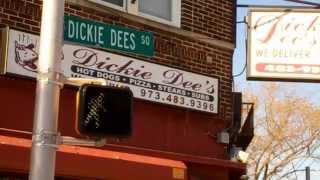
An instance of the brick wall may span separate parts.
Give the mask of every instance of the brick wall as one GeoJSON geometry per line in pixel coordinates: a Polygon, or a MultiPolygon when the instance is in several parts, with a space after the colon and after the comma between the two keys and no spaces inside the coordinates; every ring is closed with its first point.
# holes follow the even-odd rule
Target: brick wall
{"type": "Polygon", "coordinates": [[[30,32],[39,33],[40,29],[41,7],[42,2],[38,0],[1,0],[0,3],[0,25],[4,26],[9,26],[12,28],[14,28],[30,32]]]}
{"type": "MultiPolygon", "coordinates": [[[[112,11],[99,11],[92,8],[88,8],[73,4],[67,3],[65,6],[66,14],[78,16],[106,23],[114,24],[147,31],[153,31],[155,39],[155,56],[151,58],[136,56],[138,58],[146,61],[158,63],[194,72],[216,77],[220,79],[219,96],[219,115],[212,115],[213,120],[219,120],[227,122],[231,120],[231,101],[232,79],[231,75],[232,67],[231,62],[233,50],[220,48],[209,43],[205,43],[194,38],[168,31],[126,18],[120,14],[112,11]]],[[[201,34],[206,36],[210,39],[214,39],[229,42],[233,42],[233,15],[232,11],[234,5],[232,0],[182,0],[182,6],[181,29],[201,34]]],[[[39,33],[40,28],[41,6],[42,1],[36,0],[0,0],[0,26],[6,26],[28,32],[39,33]]],[[[121,53],[130,56],[132,55],[121,53]]]]}
{"type": "Polygon", "coordinates": [[[234,1],[232,0],[182,0],[181,15],[182,13],[181,24],[182,29],[198,33],[203,34],[209,37],[230,42],[233,42],[234,38],[233,35],[234,17],[233,13],[234,1]]]}

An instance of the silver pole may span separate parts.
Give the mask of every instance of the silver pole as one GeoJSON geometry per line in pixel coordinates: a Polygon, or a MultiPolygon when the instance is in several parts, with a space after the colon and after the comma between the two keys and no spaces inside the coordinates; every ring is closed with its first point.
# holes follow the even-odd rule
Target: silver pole
{"type": "Polygon", "coordinates": [[[62,49],[62,41],[64,9],[64,0],[43,0],[43,5],[41,26],[40,39],[40,49],[38,67],[37,87],[36,92],[35,107],[33,127],[31,158],[29,180],[53,180],[55,173],[55,162],[57,146],[57,140],[59,136],[57,132],[60,86],[60,61],[62,49]]]}
{"type": "Polygon", "coordinates": [[[305,172],[306,176],[306,180],[310,180],[310,167],[308,165],[306,168],[306,174],[305,172]]]}

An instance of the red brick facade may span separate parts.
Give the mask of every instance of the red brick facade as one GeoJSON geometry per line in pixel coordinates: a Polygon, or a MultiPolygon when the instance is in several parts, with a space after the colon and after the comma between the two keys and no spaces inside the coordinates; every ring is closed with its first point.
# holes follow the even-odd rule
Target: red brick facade
{"type": "MultiPolygon", "coordinates": [[[[153,32],[154,38],[155,55],[151,58],[123,53],[119,54],[136,57],[143,60],[215,77],[219,79],[219,114],[208,114],[155,104],[139,100],[135,101],[136,114],[143,114],[145,117],[137,118],[134,123],[135,132],[132,138],[123,141],[111,140],[108,148],[131,152],[181,160],[185,160],[194,156],[199,156],[203,158],[209,158],[227,160],[225,153],[225,147],[207,134],[216,134],[228,126],[231,120],[232,108],[231,100],[232,84],[232,62],[234,35],[234,11],[235,1],[231,0],[181,0],[181,27],[178,28],[151,22],[142,18],[83,0],[79,0],[80,4],[76,4],[74,0],[66,0],[65,13],[105,23],[128,27],[134,29],[153,32]],[[157,118],[152,115],[159,115],[157,118]]],[[[41,8],[42,1],[36,0],[0,0],[0,26],[5,26],[27,32],[38,34],[40,30],[41,8]]],[[[60,125],[60,129],[72,135],[67,129],[66,125],[73,125],[72,122],[60,125]]],[[[72,115],[62,115],[62,120],[75,117],[72,115]]],[[[195,174],[199,172],[196,167],[193,170],[195,174]]],[[[21,129],[30,129],[30,124],[26,127],[21,129]]],[[[231,176],[220,175],[226,178],[231,176]]],[[[62,106],[66,103],[62,101],[62,106]]],[[[62,110],[62,114],[67,111],[62,110]]],[[[199,160],[194,160],[201,164],[199,160]]]]}
{"type": "Polygon", "coordinates": [[[202,34],[212,38],[229,42],[233,42],[235,37],[233,36],[234,26],[234,5],[235,7],[234,1],[230,0],[182,0],[182,9],[181,26],[183,30],[190,31],[202,34]]]}

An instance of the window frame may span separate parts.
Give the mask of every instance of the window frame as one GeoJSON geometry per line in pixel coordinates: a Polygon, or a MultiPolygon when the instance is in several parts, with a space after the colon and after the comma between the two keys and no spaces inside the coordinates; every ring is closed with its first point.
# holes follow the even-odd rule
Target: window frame
{"type": "Polygon", "coordinates": [[[88,0],[88,1],[99,4],[105,6],[116,9],[122,11],[126,11],[127,7],[127,0],[123,0],[123,5],[122,7],[108,2],[106,2],[102,0],[88,0]]]}
{"type": "Polygon", "coordinates": [[[88,1],[102,5],[108,7],[112,8],[131,14],[154,21],[164,24],[174,26],[180,28],[181,24],[181,0],[171,0],[171,20],[166,20],[166,19],[155,16],[145,13],[139,11],[139,5],[138,7],[139,0],[136,0],[135,4],[133,4],[132,5],[131,0],[123,0],[123,7],[118,6],[111,3],[105,2],[102,0],[88,0],[88,1]]]}

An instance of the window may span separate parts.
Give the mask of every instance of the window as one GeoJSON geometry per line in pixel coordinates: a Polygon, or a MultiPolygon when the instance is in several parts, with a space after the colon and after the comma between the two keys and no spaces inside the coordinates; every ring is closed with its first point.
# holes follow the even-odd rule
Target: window
{"type": "Polygon", "coordinates": [[[133,14],[146,18],[163,23],[180,27],[181,4],[181,0],[89,0],[106,6],[107,6],[121,10],[133,14]]]}
{"type": "Polygon", "coordinates": [[[171,7],[171,0],[139,0],[139,12],[150,15],[170,21],[172,16],[171,7]]]}

